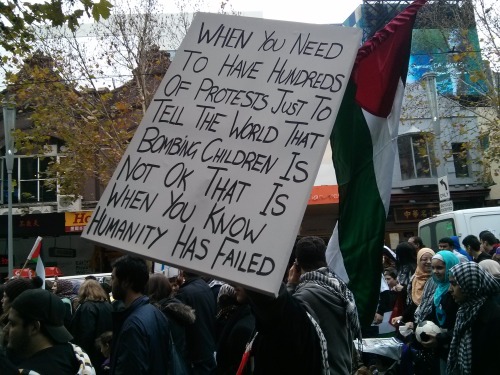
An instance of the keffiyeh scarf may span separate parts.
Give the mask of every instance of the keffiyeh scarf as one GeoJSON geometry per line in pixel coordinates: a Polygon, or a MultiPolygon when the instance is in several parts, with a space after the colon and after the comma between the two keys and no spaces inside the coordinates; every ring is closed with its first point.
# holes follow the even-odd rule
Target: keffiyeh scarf
{"type": "Polygon", "coordinates": [[[476,262],[465,262],[454,266],[450,270],[450,274],[453,275],[461,289],[467,298],[460,306],[458,310],[449,353],[447,369],[447,374],[453,374],[468,375],[472,373],[472,326],[477,316],[479,311],[487,299],[491,296],[500,293],[500,284],[489,274],[480,268],[476,262]]]}
{"type": "Polygon", "coordinates": [[[353,294],[348,288],[346,284],[342,281],[332,272],[326,266],[313,271],[305,273],[301,276],[296,290],[298,290],[307,283],[313,283],[322,286],[342,300],[346,309],[348,327],[350,330],[354,339],[361,339],[361,330],[356,306],[353,294]]]}

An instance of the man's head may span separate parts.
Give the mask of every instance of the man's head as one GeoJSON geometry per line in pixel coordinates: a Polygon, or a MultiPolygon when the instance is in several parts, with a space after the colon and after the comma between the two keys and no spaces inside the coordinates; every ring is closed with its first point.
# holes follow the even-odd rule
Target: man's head
{"type": "Polygon", "coordinates": [[[481,245],[479,240],[476,236],[472,235],[467,235],[462,241],[462,243],[465,249],[471,256],[475,254],[476,253],[480,252],[480,247],[481,245]]]}
{"type": "Polygon", "coordinates": [[[31,289],[22,293],[13,301],[8,318],[8,323],[4,330],[8,332],[8,337],[7,348],[12,351],[15,355],[24,358],[28,358],[37,352],[47,347],[52,346],[57,343],[67,343],[73,338],[64,326],[64,320],[66,309],[62,300],[48,291],[41,289],[31,289]]]}
{"type": "Polygon", "coordinates": [[[325,254],[326,246],[324,242],[321,238],[313,236],[301,238],[297,243],[295,248],[296,260],[299,266],[304,272],[308,272],[323,267],[327,266],[325,254]]]}
{"type": "Polygon", "coordinates": [[[493,247],[494,244],[498,243],[498,240],[492,232],[487,231],[482,233],[481,238],[480,236],[481,243],[484,249],[489,252],[493,247]]]}
{"type": "Polygon", "coordinates": [[[149,272],[145,260],[139,257],[130,255],[126,255],[119,258],[113,263],[112,280],[112,293],[114,299],[125,301],[125,300],[129,292],[143,294],[149,278],[149,272]]]}
{"type": "Polygon", "coordinates": [[[439,250],[444,250],[453,251],[454,247],[454,244],[453,240],[449,237],[443,237],[445,238],[441,238],[438,243],[439,250]]]}
{"type": "Polygon", "coordinates": [[[425,247],[421,238],[417,236],[413,236],[408,239],[408,243],[412,245],[414,248],[417,251],[425,247]]]}

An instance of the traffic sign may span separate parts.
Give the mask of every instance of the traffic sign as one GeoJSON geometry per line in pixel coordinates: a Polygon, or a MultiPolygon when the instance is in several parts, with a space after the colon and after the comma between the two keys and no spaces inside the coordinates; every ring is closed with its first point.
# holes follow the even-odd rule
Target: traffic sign
{"type": "Polygon", "coordinates": [[[443,177],[438,178],[438,181],[437,186],[438,184],[439,199],[440,201],[449,200],[451,197],[447,176],[443,176],[443,177]]]}
{"type": "Polygon", "coordinates": [[[441,202],[440,203],[440,213],[452,212],[454,207],[453,206],[453,201],[449,200],[441,202]]]}

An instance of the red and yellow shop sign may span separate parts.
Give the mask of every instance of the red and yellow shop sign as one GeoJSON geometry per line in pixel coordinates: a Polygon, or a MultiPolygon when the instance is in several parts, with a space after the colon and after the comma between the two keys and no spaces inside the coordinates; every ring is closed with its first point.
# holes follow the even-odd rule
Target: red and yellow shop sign
{"type": "Polygon", "coordinates": [[[84,228],[88,222],[91,216],[93,211],[80,211],[76,212],[65,212],[65,232],[69,233],[73,233],[82,232],[84,228]]]}

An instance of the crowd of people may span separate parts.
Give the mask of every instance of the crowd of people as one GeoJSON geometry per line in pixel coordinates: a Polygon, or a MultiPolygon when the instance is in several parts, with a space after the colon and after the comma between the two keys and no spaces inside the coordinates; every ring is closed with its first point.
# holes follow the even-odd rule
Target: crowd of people
{"type": "Polygon", "coordinates": [[[461,249],[457,236],[440,238],[437,251],[425,247],[420,237],[413,237],[397,246],[395,253],[384,252],[384,276],[389,288],[381,294],[379,305],[384,305],[382,312],[378,310],[373,322],[379,323],[381,313],[392,312],[391,323],[398,328],[396,335],[404,343],[399,372],[403,374],[451,374],[488,374],[500,371],[495,355],[496,340],[500,335],[500,323],[497,318],[500,314],[500,243],[492,232],[482,231],[479,236],[469,235],[463,238],[461,249]],[[418,326],[422,326],[430,321],[440,328],[439,333],[427,332],[418,339],[415,335],[418,326]]]}
{"type": "MultiPolygon", "coordinates": [[[[44,289],[42,279],[13,278],[1,285],[2,301],[0,348],[0,374],[7,374],[183,374],[189,375],[306,374],[370,374],[378,371],[362,355],[361,336],[369,336],[369,330],[360,326],[354,297],[347,285],[328,268],[325,256],[326,244],[319,237],[305,237],[296,242],[291,264],[277,297],[262,294],[239,286],[205,278],[191,272],[169,268],[167,273],[151,273],[146,260],[127,254],[113,262],[110,284],[89,277],[81,284],[66,280],[47,281],[44,289]]],[[[380,299],[373,325],[379,324],[384,314],[391,312],[397,336],[405,348],[394,370],[401,374],[487,374],[498,369],[495,356],[496,341],[500,334],[500,252],[497,238],[489,232],[482,232],[479,237],[467,236],[462,241],[464,249],[457,245],[458,238],[442,238],[435,250],[426,247],[418,236],[399,244],[394,253],[386,247],[382,259],[384,270],[380,299]],[[430,332],[420,340],[414,340],[416,328],[429,320],[441,328],[439,333],[430,332]]]]}

